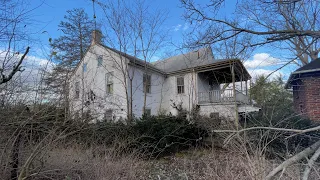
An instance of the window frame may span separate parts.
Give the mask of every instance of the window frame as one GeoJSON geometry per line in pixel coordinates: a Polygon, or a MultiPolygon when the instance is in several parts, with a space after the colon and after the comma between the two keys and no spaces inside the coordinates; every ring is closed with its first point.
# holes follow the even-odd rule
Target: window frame
{"type": "Polygon", "coordinates": [[[105,109],[104,118],[107,122],[112,122],[114,119],[113,113],[113,109],[107,109],[106,111],[105,109]]]}
{"type": "Polygon", "coordinates": [[[103,64],[103,56],[101,55],[100,54],[97,58],[97,67],[101,67],[103,64]]]}
{"type": "Polygon", "coordinates": [[[106,84],[106,94],[113,94],[113,89],[114,91],[113,86],[113,80],[114,72],[112,71],[107,73],[106,74],[105,76],[106,80],[105,78],[106,84]]]}
{"type": "Polygon", "coordinates": [[[185,92],[184,88],[185,86],[184,80],[184,76],[178,76],[177,75],[176,80],[177,94],[184,94],[185,92]],[[183,80],[181,84],[179,84],[179,79],[181,79],[182,77],[182,81],[183,80]]]}
{"type": "Polygon", "coordinates": [[[83,63],[82,70],[83,68],[83,72],[87,72],[87,63],[83,63]]]}
{"type": "Polygon", "coordinates": [[[76,82],[75,83],[75,97],[74,95],[75,99],[79,99],[80,97],[80,82],[78,81],[76,82]]]}
{"type": "Polygon", "coordinates": [[[151,93],[151,74],[144,73],[143,76],[143,93],[147,92],[145,93],[149,94],[151,93]],[[148,84],[145,84],[146,83],[148,84]]]}
{"type": "Polygon", "coordinates": [[[146,116],[151,116],[151,113],[152,109],[148,107],[147,106],[144,110],[143,115],[146,116]]]}

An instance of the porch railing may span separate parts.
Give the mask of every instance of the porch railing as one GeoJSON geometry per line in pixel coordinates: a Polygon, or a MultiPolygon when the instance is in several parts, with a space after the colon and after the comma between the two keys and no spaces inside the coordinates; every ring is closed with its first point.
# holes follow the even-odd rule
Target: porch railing
{"type": "MultiPolygon", "coordinates": [[[[199,104],[210,103],[219,103],[230,102],[234,102],[234,96],[233,89],[227,89],[223,91],[219,90],[215,90],[204,92],[199,92],[198,95],[198,102],[199,104]]],[[[239,91],[236,90],[236,101],[240,103],[244,103],[247,104],[249,103],[249,97],[239,91]]]]}

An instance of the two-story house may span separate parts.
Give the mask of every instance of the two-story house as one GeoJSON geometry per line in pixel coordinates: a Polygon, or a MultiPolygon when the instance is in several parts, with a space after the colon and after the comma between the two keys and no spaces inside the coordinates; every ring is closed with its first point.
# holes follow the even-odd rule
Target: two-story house
{"type": "Polygon", "coordinates": [[[239,113],[258,110],[251,106],[247,91],[248,82],[251,78],[241,61],[237,59],[215,59],[210,47],[205,48],[194,51],[151,63],[146,63],[142,60],[102,44],[100,31],[93,31],[93,40],[84,57],[79,63],[70,80],[69,94],[70,100],[70,111],[76,116],[82,114],[89,114],[97,120],[105,119],[114,121],[127,118],[128,113],[132,112],[135,117],[141,117],[144,113],[154,115],[161,113],[176,115],[178,111],[174,105],[179,105],[189,112],[194,106],[200,108],[200,113],[207,115],[211,114],[228,117],[232,119],[239,113]],[[232,82],[238,82],[237,89],[227,89],[221,85],[235,84],[232,82]],[[144,102],[146,102],[146,107],[143,112],[144,102]],[[146,91],[146,99],[144,95],[146,91]]]}

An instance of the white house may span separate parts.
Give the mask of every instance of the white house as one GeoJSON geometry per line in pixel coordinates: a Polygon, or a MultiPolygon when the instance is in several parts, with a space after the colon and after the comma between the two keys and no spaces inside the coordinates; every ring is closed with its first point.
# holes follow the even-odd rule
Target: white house
{"type": "Polygon", "coordinates": [[[146,63],[142,60],[106,46],[102,44],[100,31],[94,31],[91,45],[73,73],[70,79],[69,95],[70,101],[70,110],[77,116],[81,114],[89,114],[97,120],[107,119],[115,121],[121,119],[126,119],[131,109],[134,117],[140,117],[145,113],[153,115],[161,113],[176,115],[178,111],[173,105],[181,105],[181,107],[189,111],[194,107],[200,108],[200,114],[225,116],[233,119],[238,111],[240,113],[254,110],[247,95],[247,81],[252,79],[240,60],[236,59],[214,59],[211,48],[205,48],[194,51],[151,63],[146,63]],[[241,87],[239,90],[227,89],[223,89],[222,85],[232,83],[234,79],[237,82],[241,82],[241,87]],[[144,100],[144,89],[147,93],[146,100],[146,112],[143,112],[144,100]]]}

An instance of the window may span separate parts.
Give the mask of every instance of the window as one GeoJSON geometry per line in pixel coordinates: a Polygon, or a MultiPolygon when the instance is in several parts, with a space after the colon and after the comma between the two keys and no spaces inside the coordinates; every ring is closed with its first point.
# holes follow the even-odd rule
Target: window
{"type": "Polygon", "coordinates": [[[103,59],[101,55],[99,57],[98,55],[97,62],[98,64],[97,65],[98,67],[102,66],[103,59]]]}
{"type": "Polygon", "coordinates": [[[80,84],[81,83],[77,82],[75,84],[75,97],[77,100],[80,96],[80,84]]]}
{"type": "Polygon", "coordinates": [[[109,110],[106,110],[104,115],[104,119],[109,122],[113,120],[113,110],[111,109],[107,109],[109,110]]]}
{"type": "Polygon", "coordinates": [[[83,66],[83,72],[86,72],[87,70],[87,63],[84,63],[83,66]]]}
{"type": "Polygon", "coordinates": [[[143,76],[143,92],[150,93],[151,93],[151,75],[145,74],[143,76]]]}
{"type": "Polygon", "coordinates": [[[112,81],[113,76],[113,72],[110,72],[106,74],[106,93],[108,94],[112,94],[113,92],[113,79],[112,81]]]}
{"type": "Polygon", "coordinates": [[[151,116],[151,109],[149,108],[145,108],[145,110],[144,115],[147,116],[151,116]]]}
{"type": "Polygon", "coordinates": [[[210,113],[210,118],[217,119],[219,118],[219,112],[214,112],[210,113]]]}
{"type": "Polygon", "coordinates": [[[184,77],[177,77],[177,90],[178,94],[183,94],[184,92],[184,77]]]}

